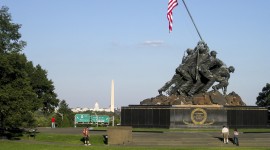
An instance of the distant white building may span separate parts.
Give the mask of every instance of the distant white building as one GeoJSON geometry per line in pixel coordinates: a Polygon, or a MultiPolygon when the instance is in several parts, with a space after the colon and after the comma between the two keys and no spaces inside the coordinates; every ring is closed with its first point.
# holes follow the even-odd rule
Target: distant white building
{"type": "Polygon", "coordinates": [[[96,111],[100,110],[99,109],[99,105],[98,102],[96,102],[93,110],[96,111]]]}
{"type": "Polygon", "coordinates": [[[94,106],[94,108],[79,108],[81,107],[72,108],[71,110],[75,113],[87,111],[100,111],[111,112],[111,109],[109,108],[99,108],[99,105],[97,101],[94,106]]]}
{"type": "Polygon", "coordinates": [[[83,108],[77,107],[75,108],[70,109],[73,110],[71,111],[76,113],[78,112],[81,112],[91,110],[88,108],[83,108]]]}
{"type": "Polygon", "coordinates": [[[114,80],[112,80],[111,87],[111,99],[109,108],[99,108],[99,106],[98,102],[95,103],[94,108],[82,108],[78,107],[76,108],[72,108],[71,110],[76,113],[78,112],[89,111],[102,111],[109,112],[113,112],[117,109],[114,107],[114,80]]]}
{"type": "Polygon", "coordinates": [[[99,108],[99,106],[98,102],[96,102],[94,107],[93,111],[101,111],[110,112],[110,108],[99,108]]]}

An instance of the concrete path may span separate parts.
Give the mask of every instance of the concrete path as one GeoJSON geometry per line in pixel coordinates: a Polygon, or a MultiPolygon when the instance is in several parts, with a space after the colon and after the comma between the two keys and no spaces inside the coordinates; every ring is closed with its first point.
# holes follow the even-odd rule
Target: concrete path
{"type": "MultiPolygon", "coordinates": [[[[80,134],[81,136],[83,129],[82,127],[72,128],[57,128],[43,127],[39,127],[38,129],[37,127],[37,132],[48,133],[64,134],[80,134]]],[[[106,131],[97,131],[93,130],[92,132],[91,130],[91,134],[104,134],[102,135],[106,134],[106,131]]]]}
{"type": "MultiPolygon", "coordinates": [[[[232,141],[232,136],[230,136],[230,140],[228,145],[223,143],[222,135],[220,133],[206,132],[196,132],[198,133],[190,132],[176,132],[154,133],[135,133],[137,132],[133,133],[133,140],[131,144],[131,145],[144,146],[178,146],[191,147],[189,146],[196,147],[235,147],[235,146],[232,141]]],[[[239,142],[241,147],[270,147],[270,133],[247,133],[243,134],[243,133],[239,135],[239,142]]]]}

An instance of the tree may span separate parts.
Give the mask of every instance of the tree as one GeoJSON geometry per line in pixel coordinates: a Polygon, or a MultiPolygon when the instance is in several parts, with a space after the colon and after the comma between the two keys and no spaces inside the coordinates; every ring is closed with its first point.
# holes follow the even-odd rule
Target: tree
{"type": "Polygon", "coordinates": [[[38,65],[35,67],[33,67],[32,62],[28,62],[28,68],[27,72],[30,78],[30,83],[33,89],[37,95],[37,97],[39,100],[40,104],[41,104],[39,108],[41,107],[44,113],[51,113],[55,110],[53,109],[58,106],[59,100],[58,98],[57,100],[57,95],[54,91],[55,89],[52,81],[47,78],[47,71],[43,69],[42,69],[40,65],[38,65]]]}
{"type": "Polygon", "coordinates": [[[26,63],[27,61],[25,56],[21,54],[13,53],[8,53],[0,56],[0,112],[0,116],[1,126],[14,126],[19,125],[24,122],[33,122],[32,117],[29,117],[37,105],[38,100],[36,94],[32,89],[29,78],[28,78],[26,70],[26,63]]]}
{"type": "Polygon", "coordinates": [[[59,108],[57,112],[59,114],[56,119],[56,122],[59,127],[70,127],[74,125],[74,113],[72,111],[68,106],[68,105],[65,100],[61,100],[59,104],[59,108]]]}
{"type": "Polygon", "coordinates": [[[257,96],[257,100],[256,102],[257,106],[266,107],[264,106],[269,106],[270,104],[270,85],[268,82],[265,87],[264,86],[261,93],[260,91],[258,98],[257,96]]]}
{"type": "Polygon", "coordinates": [[[20,41],[21,35],[19,32],[21,25],[13,23],[7,7],[1,7],[0,12],[0,123],[1,127],[12,127],[26,126],[33,125],[35,121],[33,115],[36,110],[42,109],[49,113],[53,111],[56,106],[58,106],[58,101],[57,96],[54,92],[53,82],[47,78],[47,72],[42,69],[40,65],[33,66],[32,62],[27,60],[26,56],[22,52],[23,48],[26,46],[26,42],[21,40],[20,41]]]}
{"type": "Polygon", "coordinates": [[[20,52],[26,46],[26,42],[21,40],[20,41],[21,35],[18,31],[21,27],[21,25],[20,24],[16,24],[11,22],[12,21],[11,16],[8,12],[8,7],[3,6],[0,10],[0,49],[0,53],[11,52],[20,52]]]}

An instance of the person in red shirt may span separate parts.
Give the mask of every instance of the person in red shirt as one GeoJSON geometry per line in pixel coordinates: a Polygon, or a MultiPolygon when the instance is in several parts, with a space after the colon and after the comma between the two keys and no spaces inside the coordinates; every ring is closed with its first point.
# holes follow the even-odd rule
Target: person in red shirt
{"type": "Polygon", "coordinates": [[[89,130],[88,126],[83,129],[84,145],[86,145],[84,146],[91,145],[89,141],[89,130]]]}
{"type": "Polygon", "coordinates": [[[52,128],[55,128],[55,118],[53,116],[51,120],[52,126],[52,128]]]}

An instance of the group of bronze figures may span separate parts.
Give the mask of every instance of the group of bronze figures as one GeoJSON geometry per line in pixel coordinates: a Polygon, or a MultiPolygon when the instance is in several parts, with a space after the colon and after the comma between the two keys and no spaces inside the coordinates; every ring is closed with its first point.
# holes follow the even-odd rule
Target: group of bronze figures
{"type": "Polygon", "coordinates": [[[194,49],[189,48],[186,50],[187,56],[184,55],[182,59],[182,63],[176,68],[175,73],[171,80],[169,81],[161,88],[158,91],[160,95],[165,91],[169,96],[174,95],[188,96],[192,96],[196,94],[203,93],[207,92],[210,87],[215,91],[222,89],[224,95],[226,95],[227,87],[229,83],[228,81],[230,77],[230,73],[233,73],[235,69],[233,66],[227,67],[221,60],[217,58],[217,51],[211,51],[207,45],[204,41],[199,41],[197,45],[194,49]],[[214,83],[216,82],[218,83],[215,86],[214,83]]]}

